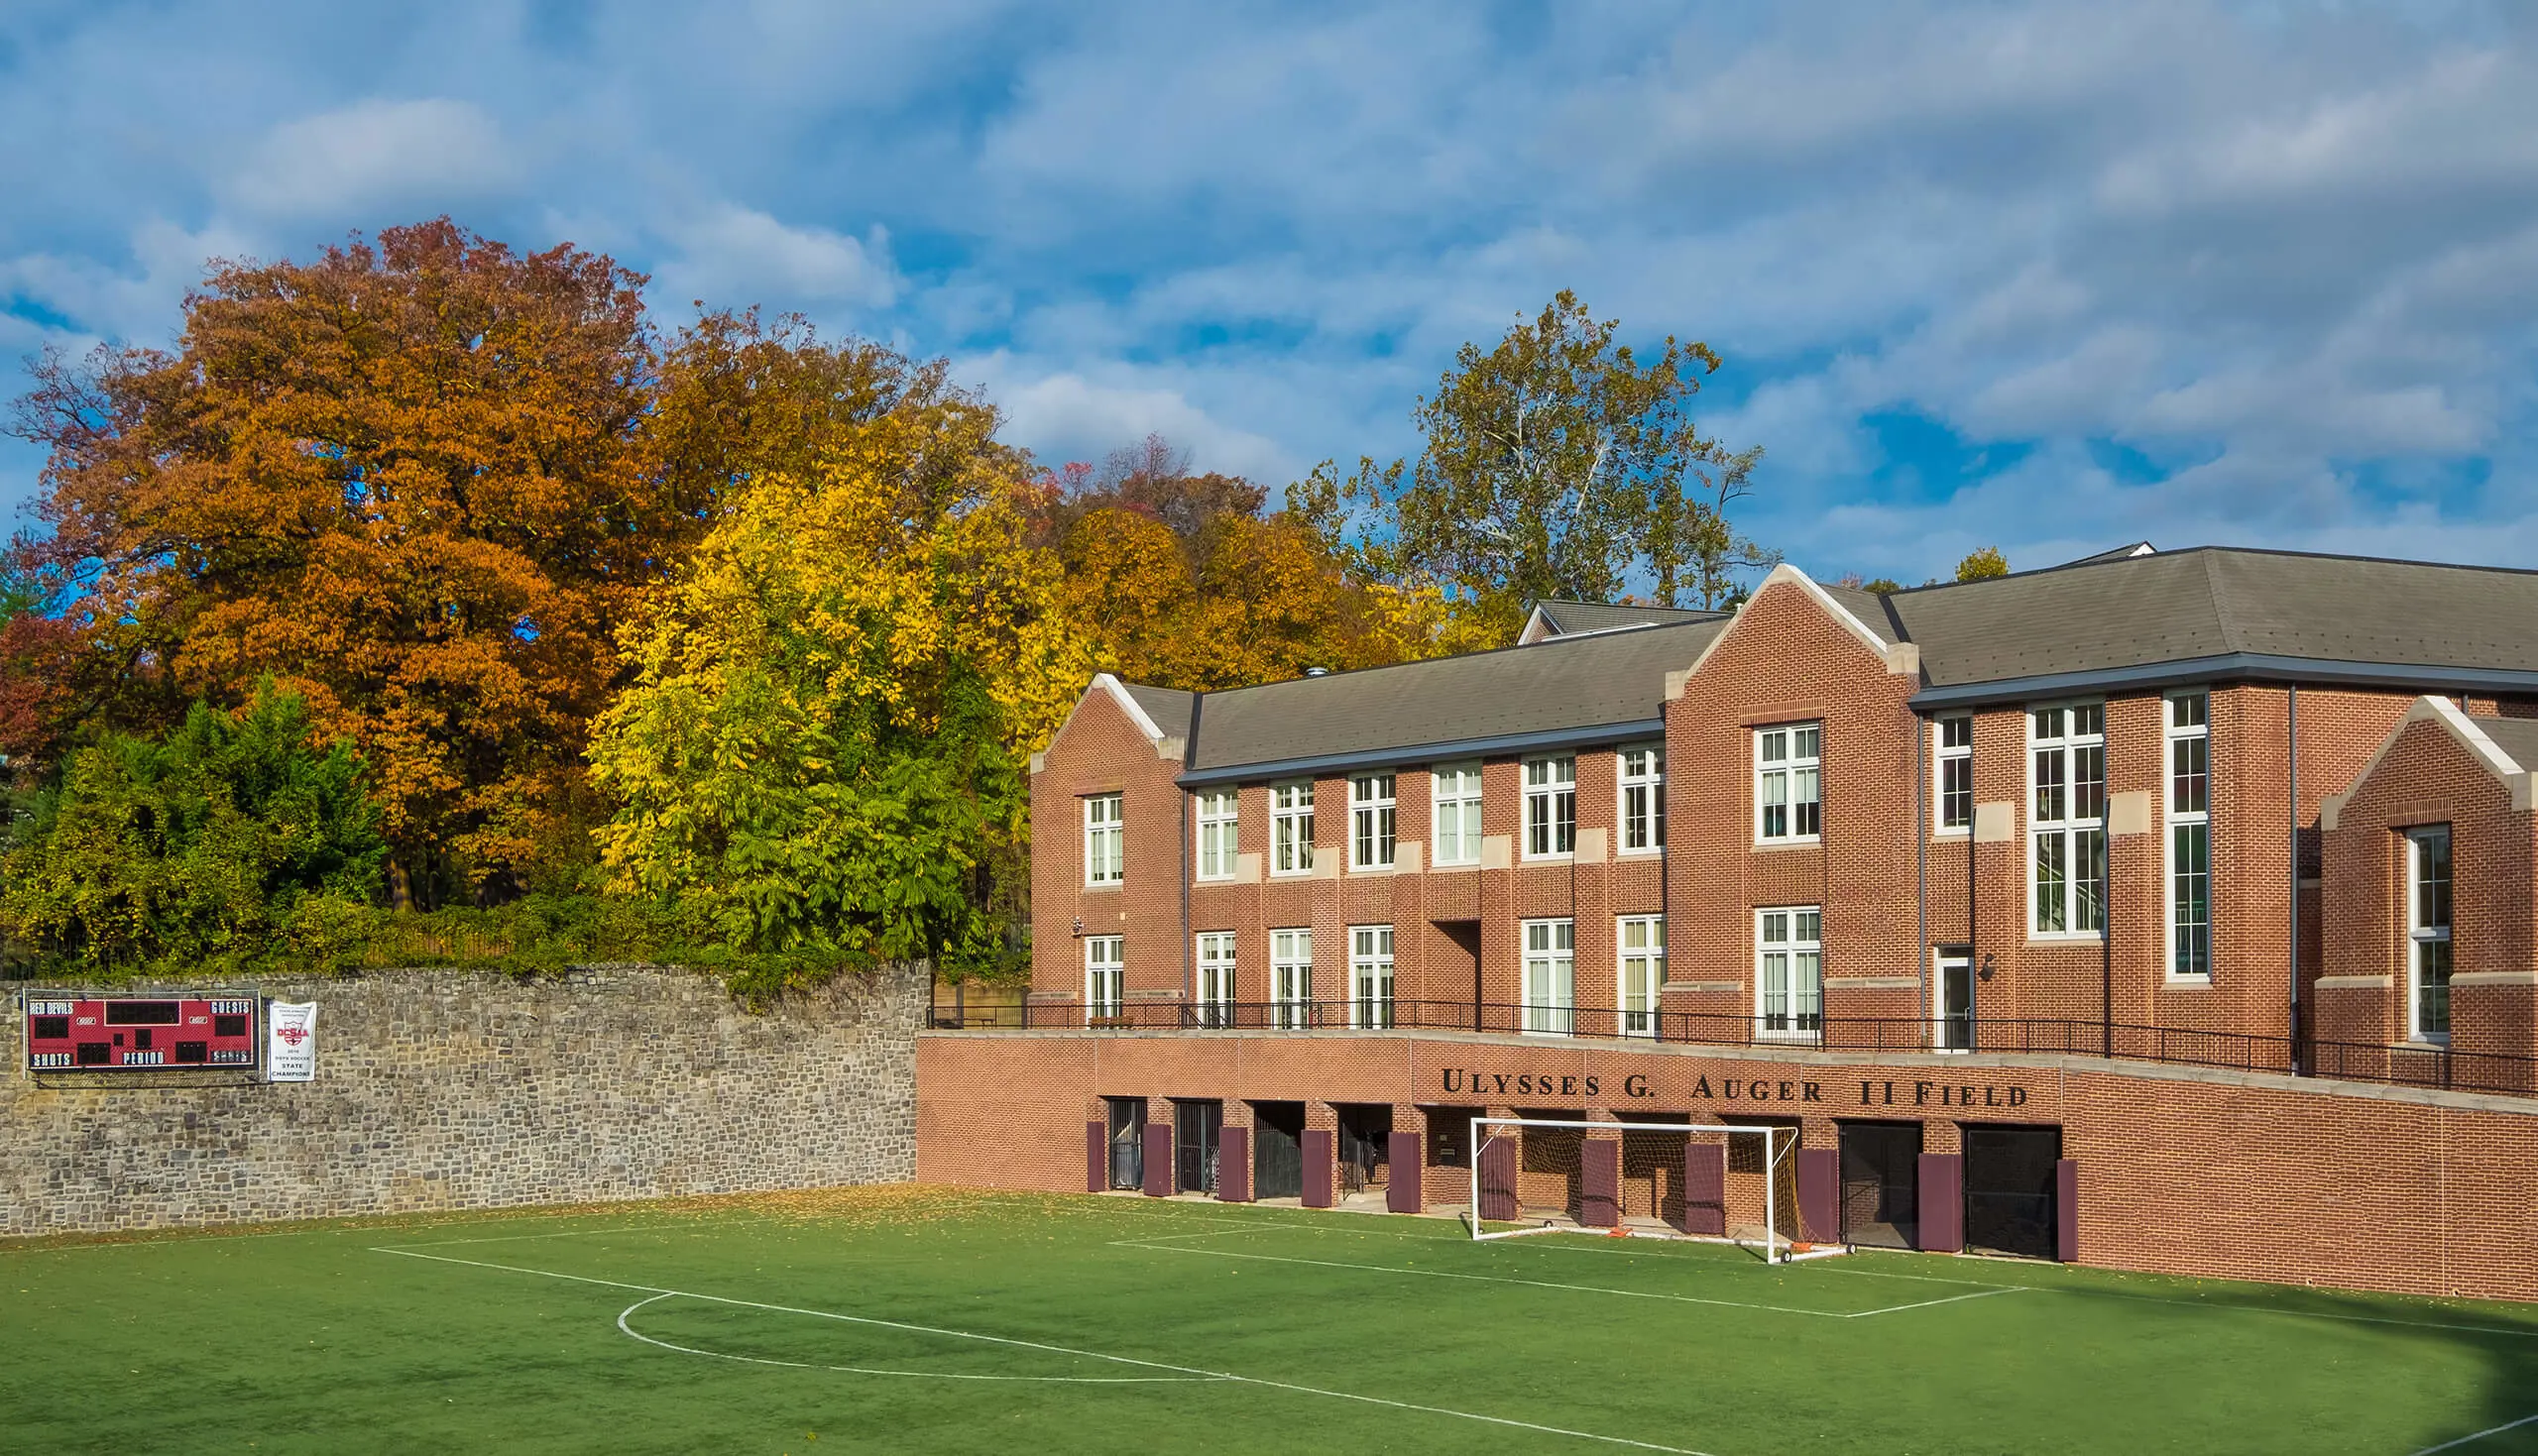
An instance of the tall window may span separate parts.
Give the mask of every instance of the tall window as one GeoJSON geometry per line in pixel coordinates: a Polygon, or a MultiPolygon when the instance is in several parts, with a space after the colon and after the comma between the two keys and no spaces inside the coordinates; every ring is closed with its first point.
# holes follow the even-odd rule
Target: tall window
{"type": "Polygon", "coordinates": [[[1086,938],[1086,1005],[1088,1022],[1120,1018],[1123,1013],[1124,982],[1123,938],[1115,936],[1098,936],[1086,938]]]}
{"type": "Polygon", "coordinates": [[[2410,1035],[2416,1040],[2447,1042],[2450,1036],[2450,984],[2453,965],[2453,926],[2452,845],[2450,829],[2445,826],[2413,830],[2407,834],[2409,894],[2408,903],[2410,1035]]]}
{"type": "Polygon", "coordinates": [[[2168,906],[2171,974],[2180,977],[2208,977],[2211,973],[2209,772],[2208,697],[2200,693],[2174,695],[2166,700],[2166,795],[2168,906]]]}
{"type": "Polygon", "coordinates": [[[1235,935],[1230,932],[1213,932],[1197,935],[1197,1022],[1201,1027],[1219,1028],[1233,1025],[1233,1007],[1236,1000],[1235,975],[1235,935]]]}
{"type": "Polygon", "coordinates": [[[1526,856],[1530,858],[1572,854],[1575,829],[1575,761],[1572,755],[1558,755],[1525,760],[1525,782],[1526,856]]]}
{"type": "Polygon", "coordinates": [[[1665,975],[1665,924],[1663,916],[1621,917],[1616,930],[1619,952],[1619,1031],[1626,1036],[1653,1036],[1656,1030],[1661,990],[1665,975]]]}
{"type": "Polygon", "coordinates": [[[1314,864],[1314,782],[1307,780],[1271,785],[1272,873],[1284,875],[1310,874],[1314,864]]]}
{"type": "Polygon", "coordinates": [[[1121,883],[1123,876],[1123,796],[1118,794],[1090,796],[1084,800],[1086,884],[1104,885],[1121,883]]]}
{"type": "Polygon", "coordinates": [[[1313,934],[1310,927],[1271,931],[1271,959],[1272,1025],[1279,1029],[1304,1029],[1312,1026],[1312,994],[1313,934]]]}
{"type": "Polygon", "coordinates": [[[2104,714],[2102,703],[2031,710],[2029,717],[2031,757],[2032,932],[2038,936],[2103,934],[2105,927],[2106,803],[2104,714]]]}
{"type": "Polygon", "coordinates": [[[1524,1002],[1523,1030],[1528,1033],[1569,1035],[1574,1033],[1573,923],[1572,919],[1524,921],[1524,1002]]]}
{"type": "Polygon", "coordinates": [[[1365,1029],[1389,1029],[1393,1024],[1394,982],[1394,929],[1388,926],[1360,926],[1352,929],[1350,1026],[1365,1029]]]}
{"type": "Polygon", "coordinates": [[[1466,865],[1479,863],[1482,838],[1482,801],[1481,766],[1477,763],[1437,765],[1432,771],[1434,818],[1434,863],[1441,865],[1466,865]]]}
{"type": "Polygon", "coordinates": [[[1821,1034],[1821,964],[1820,912],[1817,907],[1790,907],[1757,911],[1757,962],[1758,1033],[1766,1038],[1810,1039],[1821,1034]]]}
{"type": "Polygon", "coordinates": [[[1968,833],[1972,826],[1974,802],[1972,763],[1973,718],[1960,716],[1940,719],[1933,728],[1936,741],[1935,832],[1944,835],[1968,833]]]}
{"type": "Polygon", "coordinates": [[[1198,794],[1198,878],[1205,880],[1231,879],[1236,873],[1237,857],[1238,795],[1236,789],[1205,789],[1198,794]]]}
{"type": "Polygon", "coordinates": [[[1664,751],[1661,744],[1624,747],[1618,754],[1620,793],[1620,852],[1653,852],[1665,845],[1664,751]]]}
{"type": "Polygon", "coordinates": [[[1351,867],[1361,869],[1390,867],[1395,863],[1396,778],[1391,772],[1354,776],[1350,781],[1351,867]]]}
{"type": "Polygon", "coordinates": [[[1757,841],[1768,843],[1810,841],[1820,838],[1820,725],[1806,724],[1759,729],[1756,733],[1757,841]]]}

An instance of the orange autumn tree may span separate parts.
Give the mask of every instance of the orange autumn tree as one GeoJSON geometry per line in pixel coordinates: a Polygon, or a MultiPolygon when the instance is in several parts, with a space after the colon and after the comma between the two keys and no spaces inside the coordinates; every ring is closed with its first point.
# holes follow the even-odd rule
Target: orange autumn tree
{"type": "Polygon", "coordinates": [[[319,734],[350,738],[373,767],[401,904],[514,892],[590,854],[582,746],[619,678],[616,630],[703,528],[675,474],[649,467],[640,434],[656,392],[656,355],[632,273],[570,246],[524,255],[439,220],[333,247],[309,264],[217,263],[184,304],[184,328],[174,350],[102,350],[81,364],[44,359],[17,427],[51,449],[38,510],[54,530],[41,552],[77,587],[67,607],[74,640],[49,660],[60,701],[54,728],[153,730],[177,723],[190,699],[240,705],[263,677],[303,698],[319,734]]]}

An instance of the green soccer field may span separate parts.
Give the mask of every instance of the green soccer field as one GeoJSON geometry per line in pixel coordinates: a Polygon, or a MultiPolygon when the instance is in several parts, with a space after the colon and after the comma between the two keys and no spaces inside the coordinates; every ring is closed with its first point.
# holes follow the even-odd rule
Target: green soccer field
{"type": "Polygon", "coordinates": [[[1656,1450],[1750,1456],[1782,1452],[2300,1452],[2538,1451],[2538,1309],[2126,1276],[2019,1263],[1876,1253],[1772,1268],[1726,1246],[1545,1236],[1474,1245],[1450,1222],[1126,1198],[1010,1196],[904,1187],[811,1195],[0,1248],[0,1448],[15,1451],[519,1451],[806,1453],[843,1447],[918,1451],[1656,1450]]]}

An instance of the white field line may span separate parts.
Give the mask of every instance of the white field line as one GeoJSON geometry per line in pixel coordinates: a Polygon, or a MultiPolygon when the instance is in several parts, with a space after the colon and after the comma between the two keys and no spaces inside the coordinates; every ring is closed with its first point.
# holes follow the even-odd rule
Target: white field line
{"type": "Polygon", "coordinates": [[[637,1311],[662,1299],[688,1296],[663,1292],[639,1300],[619,1313],[616,1323],[620,1331],[640,1342],[684,1354],[765,1366],[888,1377],[985,1382],[1104,1385],[1209,1383],[1220,1378],[1210,1376],[1132,1376],[1110,1377],[1032,1376],[908,1371],[855,1366],[821,1365],[732,1354],[682,1346],[641,1333],[631,1326],[630,1319],[637,1311]]]}
{"type": "Polygon", "coordinates": [[[2513,1421],[2498,1425],[2413,1452],[2410,1456],[2432,1456],[2436,1453],[2458,1448],[2493,1435],[2538,1422],[2538,1414],[2533,1414],[2513,1421]]]}
{"type": "Polygon", "coordinates": [[[2005,1293],[2024,1291],[2021,1287],[2003,1287],[1994,1288],[1981,1289],[1966,1293],[1849,1313],[1842,1317],[1857,1318],[1922,1308],[1987,1297],[2005,1293]]]}
{"type": "Polygon", "coordinates": [[[519,1274],[656,1295],[676,1295],[733,1306],[779,1312],[1096,1360],[1212,1381],[1226,1382],[1484,1423],[1503,1427],[1682,1456],[1711,1456],[1691,1449],[1449,1408],[1080,1349],[1022,1339],[741,1299],[663,1288],[380,1246],[372,1252],[447,1264],[519,1274]]]}
{"type": "Polygon", "coordinates": [[[525,1234],[434,1241],[418,1244],[392,1246],[400,1251],[522,1241],[602,1236],[610,1234],[630,1234],[665,1231],[695,1226],[682,1224],[658,1224],[525,1234]]]}

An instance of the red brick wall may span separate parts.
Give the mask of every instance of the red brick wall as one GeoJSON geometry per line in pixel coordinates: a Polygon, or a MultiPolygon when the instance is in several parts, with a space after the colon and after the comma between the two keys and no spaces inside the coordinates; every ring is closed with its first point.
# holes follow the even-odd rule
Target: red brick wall
{"type": "Polygon", "coordinates": [[[1181,933],[1181,842],[1184,794],[1175,781],[1182,767],[1177,744],[1166,757],[1106,690],[1090,691],[1039,761],[1031,777],[1033,1000],[1080,1002],[1086,981],[1082,936],[1122,935],[1126,993],[1130,1002],[1177,999],[1188,985],[1190,948],[1181,933]],[[1094,888],[1085,883],[1083,798],[1107,791],[1123,793],[1123,884],[1094,888]]]}

